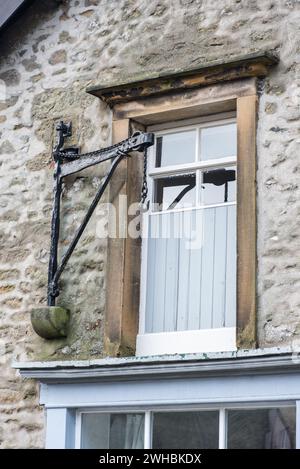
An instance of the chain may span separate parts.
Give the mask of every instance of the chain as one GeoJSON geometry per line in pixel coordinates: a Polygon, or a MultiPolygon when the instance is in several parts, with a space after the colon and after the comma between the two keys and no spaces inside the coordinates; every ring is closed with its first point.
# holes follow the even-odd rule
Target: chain
{"type": "Polygon", "coordinates": [[[145,148],[144,152],[143,171],[143,178],[141,194],[141,204],[144,204],[147,198],[148,193],[147,176],[147,148],[145,148]]]}

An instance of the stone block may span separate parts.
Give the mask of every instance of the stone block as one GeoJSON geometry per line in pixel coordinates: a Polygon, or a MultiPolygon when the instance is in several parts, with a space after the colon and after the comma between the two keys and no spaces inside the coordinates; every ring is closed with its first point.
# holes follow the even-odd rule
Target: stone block
{"type": "Polygon", "coordinates": [[[65,309],[61,307],[57,306],[41,306],[39,307],[32,308],[31,313],[31,320],[32,326],[35,332],[41,337],[45,339],[55,339],[65,337],[67,336],[67,333],[69,321],[69,312],[65,309]]]}

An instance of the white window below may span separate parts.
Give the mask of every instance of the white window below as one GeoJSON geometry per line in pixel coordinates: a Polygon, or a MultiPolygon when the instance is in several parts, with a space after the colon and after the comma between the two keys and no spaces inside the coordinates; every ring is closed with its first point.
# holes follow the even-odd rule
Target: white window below
{"type": "Polygon", "coordinates": [[[216,449],[220,448],[239,449],[288,449],[295,448],[296,442],[296,410],[294,405],[288,406],[259,407],[248,407],[204,409],[192,409],[186,410],[178,409],[167,411],[162,410],[142,412],[79,412],[77,419],[77,432],[78,436],[77,447],[88,449],[140,449],[144,448],[165,449],[216,449]]]}

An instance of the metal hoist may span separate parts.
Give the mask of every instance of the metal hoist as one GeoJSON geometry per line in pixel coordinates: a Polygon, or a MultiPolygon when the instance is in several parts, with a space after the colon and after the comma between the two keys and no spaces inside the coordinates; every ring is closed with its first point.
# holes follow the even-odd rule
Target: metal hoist
{"type": "MultiPolygon", "coordinates": [[[[56,126],[57,136],[57,141],[53,153],[53,159],[55,163],[54,178],[54,194],[51,225],[51,233],[50,254],[48,274],[47,307],[34,309],[31,314],[31,318],[33,327],[38,334],[45,338],[55,338],[55,330],[52,335],[47,332],[45,322],[56,322],[57,316],[63,308],[55,307],[56,298],[59,296],[59,291],[58,282],[94,211],[120,162],[132,152],[144,152],[144,175],[141,196],[141,202],[144,203],[147,196],[147,148],[154,144],[154,133],[134,132],[131,137],[114,145],[91,152],[82,154],[79,154],[77,148],[64,148],[65,138],[72,136],[71,122],[67,124],[62,121],[56,126]],[[111,159],[111,164],[96,193],[84,217],[60,262],[58,262],[58,252],[60,221],[60,211],[62,187],[64,178],[94,165],[99,164],[111,159]],[[51,318],[51,314],[57,315],[51,318]],[[54,307],[52,312],[50,307],[54,307]],[[45,325],[40,326],[41,323],[45,325]]],[[[57,336],[65,335],[58,332],[57,336]]]]}
{"type": "MultiPolygon", "coordinates": [[[[58,285],[58,281],[91,217],[117,167],[123,158],[133,151],[140,152],[146,152],[146,149],[154,143],[154,137],[153,133],[136,132],[129,138],[114,145],[109,147],[80,155],[72,151],[67,151],[63,150],[64,138],[71,135],[71,126],[61,122],[57,127],[58,137],[57,144],[53,152],[53,158],[55,162],[55,168],[54,177],[55,181],[54,194],[54,201],[52,214],[50,255],[48,283],[48,306],[55,305],[55,299],[59,294],[58,285]],[[61,261],[58,266],[58,249],[60,216],[60,202],[63,178],[94,165],[98,164],[111,159],[112,163],[108,171],[96,193],[93,200],[61,261]]],[[[145,180],[144,178],[143,189],[143,197],[145,194],[145,180]]]]}

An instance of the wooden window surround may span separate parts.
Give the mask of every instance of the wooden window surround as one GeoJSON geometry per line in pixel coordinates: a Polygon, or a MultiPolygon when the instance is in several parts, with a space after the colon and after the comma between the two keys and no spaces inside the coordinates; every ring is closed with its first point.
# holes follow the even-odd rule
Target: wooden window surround
{"type": "MultiPolygon", "coordinates": [[[[150,125],[231,111],[236,111],[238,142],[237,171],[237,348],[255,348],[256,344],[256,150],[257,78],[266,76],[271,66],[275,65],[278,60],[274,55],[264,52],[237,58],[226,63],[217,62],[193,70],[112,86],[95,86],[88,88],[88,92],[101,98],[112,108],[113,119],[112,126],[112,138],[114,144],[126,138],[136,129],[144,130],[150,125]]],[[[139,318],[140,264],[141,241],[129,237],[109,239],[108,243],[105,342],[106,352],[108,356],[134,355],[139,318]]],[[[115,174],[110,186],[110,200],[115,206],[117,213],[119,209],[119,194],[126,194],[128,203],[139,201],[142,176],[142,157],[124,159],[115,174]]],[[[127,224],[127,211],[121,212],[118,223],[127,224]]]]}

